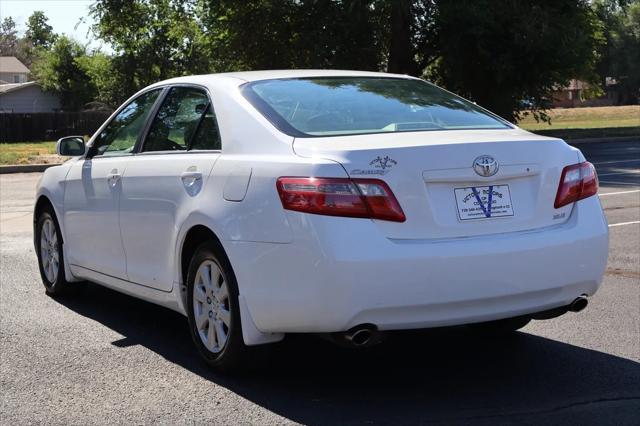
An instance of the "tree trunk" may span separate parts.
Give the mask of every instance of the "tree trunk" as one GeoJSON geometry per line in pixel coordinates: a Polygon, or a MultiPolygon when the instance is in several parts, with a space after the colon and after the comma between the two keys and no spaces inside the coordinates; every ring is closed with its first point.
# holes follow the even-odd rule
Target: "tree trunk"
{"type": "Polygon", "coordinates": [[[389,59],[387,68],[389,72],[403,74],[418,75],[417,65],[415,61],[415,53],[411,41],[411,33],[412,11],[411,0],[396,0],[392,2],[391,11],[391,26],[389,59]]]}

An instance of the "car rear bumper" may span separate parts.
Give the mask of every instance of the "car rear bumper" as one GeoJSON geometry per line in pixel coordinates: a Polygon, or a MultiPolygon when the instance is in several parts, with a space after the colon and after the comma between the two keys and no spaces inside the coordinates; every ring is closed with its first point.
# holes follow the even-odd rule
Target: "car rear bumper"
{"type": "Polygon", "coordinates": [[[534,231],[444,240],[391,240],[382,236],[370,220],[327,217],[289,212],[289,221],[294,232],[294,242],[287,244],[229,242],[225,244],[243,296],[257,328],[264,332],[331,332],[344,331],[361,324],[372,324],[383,330],[425,328],[487,321],[529,314],[567,305],[582,294],[593,295],[599,287],[605,270],[608,250],[608,228],[597,196],[576,203],[569,220],[563,224],[534,231]]]}

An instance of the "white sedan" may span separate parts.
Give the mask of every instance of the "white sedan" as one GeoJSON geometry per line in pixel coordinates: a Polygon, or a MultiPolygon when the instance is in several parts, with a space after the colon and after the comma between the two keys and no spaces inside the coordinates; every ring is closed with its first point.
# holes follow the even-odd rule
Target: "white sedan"
{"type": "Polygon", "coordinates": [[[323,333],[352,346],[367,346],[379,341],[387,331],[468,324],[485,331],[506,332],[521,328],[531,320],[549,318],[584,308],[601,283],[608,254],[608,227],[597,195],[597,173],[579,150],[558,139],[538,136],[518,128],[478,106],[422,80],[405,76],[367,72],[306,70],[248,72],[182,77],[150,85],[123,104],[85,145],[80,137],[61,138],[57,153],[75,158],[46,171],[38,186],[34,218],[35,245],[46,293],[55,296],[86,280],[172,309],[187,316],[195,346],[208,363],[223,370],[240,366],[256,345],[279,341],[288,333],[323,333]]]}

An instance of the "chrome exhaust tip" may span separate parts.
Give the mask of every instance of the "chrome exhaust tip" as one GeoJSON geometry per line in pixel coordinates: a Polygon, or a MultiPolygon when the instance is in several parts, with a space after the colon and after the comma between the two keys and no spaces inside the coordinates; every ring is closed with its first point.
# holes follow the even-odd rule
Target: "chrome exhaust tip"
{"type": "Polygon", "coordinates": [[[354,327],[344,332],[331,333],[331,340],[340,345],[341,346],[355,348],[363,348],[372,346],[382,341],[384,333],[378,331],[374,324],[363,324],[354,327]]]}
{"type": "Polygon", "coordinates": [[[572,312],[579,312],[583,310],[587,307],[588,303],[588,300],[586,295],[582,295],[577,298],[569,305],[569,309],[568,310],[572,312]]]}
{"type": "Polygon", "coordinates": [[[353,345],[356,346],[366,346],[371,340],[373,334],[372,331],[366,328],[358,329],[352,332],[345,335],[345,339],[353,345]]]}

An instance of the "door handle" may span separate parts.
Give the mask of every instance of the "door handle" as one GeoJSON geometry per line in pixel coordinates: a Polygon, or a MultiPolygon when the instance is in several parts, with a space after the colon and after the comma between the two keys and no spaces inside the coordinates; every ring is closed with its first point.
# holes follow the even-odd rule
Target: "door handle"
{"type": "Polygon", "coordinates": [[[121,174],[119,174],[117,169],[112,169],[107,175],[107,181],[110,187],[115,187],[121,177],[121,174]]]}
{"type": "Polygon", "coordinates": [[[202,180],[202,173],[195,170],[195,167],[192,166],[186,171],[182,173],[181,178],[185,187],[189,188],[194,186],[197,182],[202,180]]]}

